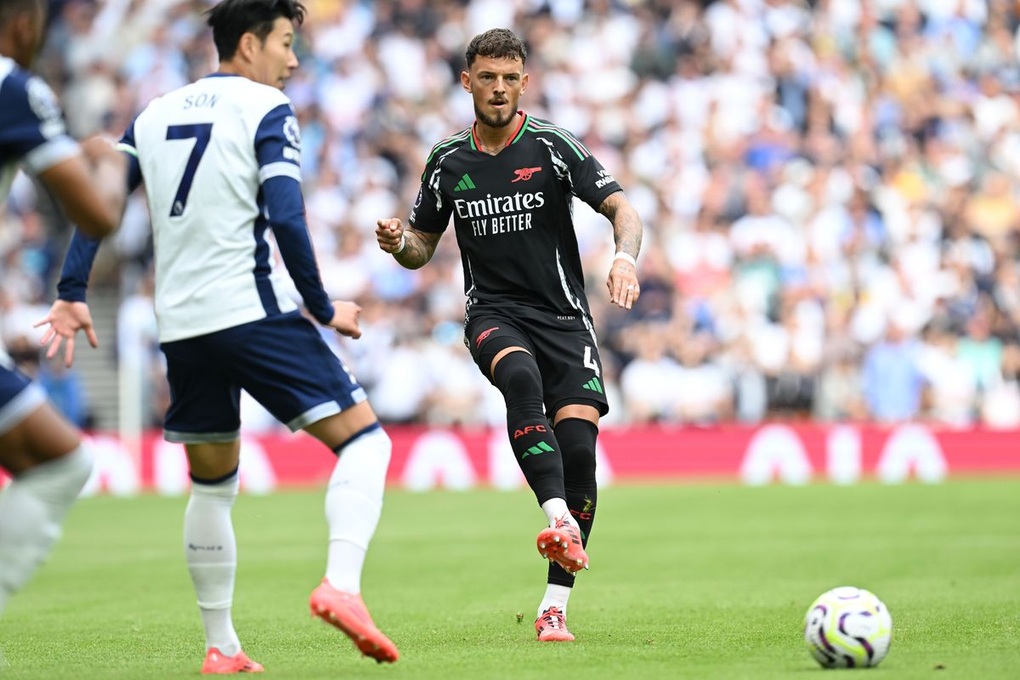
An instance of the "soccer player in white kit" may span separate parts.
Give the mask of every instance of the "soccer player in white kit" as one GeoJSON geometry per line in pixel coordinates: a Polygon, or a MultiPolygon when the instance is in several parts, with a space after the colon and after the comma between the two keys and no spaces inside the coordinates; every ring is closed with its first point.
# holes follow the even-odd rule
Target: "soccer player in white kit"
{"type": "MultiPolygon", "coordinates": [[[[244,653],[231,619],[237,552],[230,513],[238,491],[240,390],[244,389],[294,431],[304,429],[339,455],[326,492],[329,545],[325,576],[310,597],[311,612],[348,634],[362,653],[381,662],[397,661],[398,649],[374,624],[360,596],[362,565],[381,512],[391,444],[359,384],[289,297],[273,264],[267,230],[272,229],[281,255],[310,315],[318,322],[354,339],[360,337],[358,304],[330,300],[323,288],[305,222],[300,179],[300,132],[293,108],[281,89],[299,63],[291,47],[306,10],[298,0],[224,0],[207,12],[220,60],[219,71],[152,101],[134,120],[119,145],[130,156],[129,187],[145,185],[154,236],[155,306],[161,348],[165,355],[172,400],[164,422],[166,440],[185,444],[193,484],[184,520],[184,548],[205,629],[206,653],[202,673],[260,672],[263,668],[244,653]]],[[[48,318],[51,355],[65,338],[72,353],[74,332],[90,324],[85,298],[86,284],[97,244],[76,234],[67,255],[56,301],[48,318]]]]}
{"type": "MultiPolygon", "coordinates": [[[[0,208],[5,203],[19,166],[37,177],[81,230],[98,237],[111,233],[118,226],[123,211],[125,160],[109,143],[94,138],[79,145],[66,134],[60,107],[48,85],[28,69],[43,39],[47,11],[43,0],[0,0],[0,208]]],[[[13,479],[0,496],[0,615],[10,596],[28,582],[60,536],[64,517],[91,475],[92,461],[82,441],[80,432],[48,403],[43,389],[15,368],[9,356],[0,349],[0,465],[13,479]]]]}

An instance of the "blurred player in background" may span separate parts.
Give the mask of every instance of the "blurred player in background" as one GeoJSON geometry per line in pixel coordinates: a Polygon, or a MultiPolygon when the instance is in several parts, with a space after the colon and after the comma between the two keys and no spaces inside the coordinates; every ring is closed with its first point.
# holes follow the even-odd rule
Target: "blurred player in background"
{"type": "Polygon", "coordinates": [[[573,641],[566,625],[566,608],[576,572],[588,566],[586,547],[597,505],[595,450],[599,419],[609,410],[602,385],[602,371],[572,219],[572,199],[575,195],[612,221],[617,252],[607,282],[612,302],[629,310],[639,297],[636,263],[643,231],[641,221],[615,180],[577,139],[565,130],[517,109],[519,100],[527,88],[526,48],[519,38],[506,29],[493,29],[475,37],[468,46],[460,84],[473,96],[475,124],[435,145],[426,163],[418,195],[406,229],[396,217],[378,221],[376,233],[379,246],[406,268],[416,269],[429,262],[452,216],[461,253],[467,298],[464,339],[479,369],[500,390],[506,403],[508,436],[515,456],[549,523],[536,538],[539,552],[550,560],[546,593],[538,609],[536,628],[540,641],[573,641]]]}
{"type": "MultiPolygon", "coordinates": [[[[0,0],[0,206],[5,203],[19,165],[36,176],[80,229],[97,238],[113,232],[119,223],[124,207],[126,162],[110,143],[94,138],[79,145],[66,134],[61,110],[49,86],[28,70],[43,40],[47,12],[43,0],[0,0]]],[[[0,349],[0,464],[14,479],[0,497],[0,615],[9,597],[26,583],[59,537],[64,517],[92,473],[92,460],[83,445],[80,432],[48,403],[43,389],[16,369],[9,356],[0,349]]]]}
{"type": "MultiPolygon", "coordinates": [[[[311,612],[349,635],[362,653],[379,661],[396,662],[399,650],[374,624],[360,596],[362,566],[380,516],[391,444],[359,384],[285,292],[279,272],[275,271],[266,231],[271,228],[285,264],[310,314],[320,323],[354,339],[360,337],[358,304],[330,301],[323,287],[305,221],[301,184],[299,127],[290,102],[281,90],[299,63],[293,51],[295,27],[303,22],[306,8],[296,0],[225,0],[207,11],[221,65],[216,73],[155,100],[131,123],[119,146],[130,156],[129,187],[145,186],[154,234],[156,315],[172,398],[165,420],[165,439],[185,444],[193,484],[184,520],[184,549],[205,629],[207,654],[201,672],[220,674],[263,670],[243,652],[231,618],[237,547],[230,512],[238,492],[240,391],[244,389],[292,430],[305,430],[339,455],[325,498],[329,543],[325,577],[310,597],[311,612]]],[[[74,332],[91,326],[84,290],[98,244],[75,235],[65,263],[46,338],[52,356],[66,338],[67,361],[72,361],[74,332]]]]}

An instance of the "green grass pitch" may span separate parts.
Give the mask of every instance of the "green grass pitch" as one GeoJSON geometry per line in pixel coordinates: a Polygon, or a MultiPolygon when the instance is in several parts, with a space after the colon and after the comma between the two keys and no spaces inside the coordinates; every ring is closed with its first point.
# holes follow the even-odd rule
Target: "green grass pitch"
{"type": "MultiPolygon", "coordinates": [[[[1020,678],[1020,479],[955,481],[931,487],[918,484],[749,488],[733,485],[623,486],[604,489],[590,551],[592,570],[581,575],[570,606],[569,623],[578,640],[571,644],[538,644],[532,622],[544,585],[545,566],[532,545],[543,519],[529,492],[409,493],[391,490],[366,568],[363,594],[377,622],[402,650],[398,664],[381,666],[360,656],[341,633],[309,617],[306,598],[324,570],[325,534],[321,490],[240,497],[234,509],[240,557],[234,620],[247,652],[265,665],[267,678],[574,678],[587,680],[637,678],[808,679],[828,674],[864,673],[869,678],[1020,678]],[[808,655],[800,633],[806,608],[818,594],[839,584],[870,588],[888,604],[894,619],[893,647],[880,668],[823,672],[808,655]]],[[[72,511],[61,543],[30,585],[12,600],[0,627],[0,678],[197,678],[204,649],[201,628],[180,544],[184,498],[141,497],[126,499],[103,497],[85,500],[72,511]]]]}

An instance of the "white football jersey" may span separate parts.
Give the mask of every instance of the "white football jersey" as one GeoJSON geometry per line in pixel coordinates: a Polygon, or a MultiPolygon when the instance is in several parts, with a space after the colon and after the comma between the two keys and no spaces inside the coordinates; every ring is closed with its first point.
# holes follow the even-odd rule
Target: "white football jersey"
{"type": "Polygon", "coordinates": [[[286,293],[266,235],[270,217],[262,199],[261,185],[271,177],[286,176],[301,182],[299,126],[288,98],[279,90],[239,76],[215,74],[155,99],[139,114],[123,137],[120,148],[137,158],[148,201],[154,240],[155,264],[155,309],[161,342],[192,338],[298,308],[286,293]]]}

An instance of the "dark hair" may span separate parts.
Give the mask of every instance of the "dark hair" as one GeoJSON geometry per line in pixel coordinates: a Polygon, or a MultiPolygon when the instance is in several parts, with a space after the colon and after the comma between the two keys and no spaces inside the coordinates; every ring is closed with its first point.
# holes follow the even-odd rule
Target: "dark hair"
{"type": "Polygon", "coordinates": [[[47,3],[42,0],[0,0],[0,21],[5,22],[11,20],[16,13],[27,11],[41,11],[45,12],[47,9],[47,3]]]}
{"type": "Polygon", "coordinates": [[[469,68],[478,56],[493,58],[519,59],[524,65],[527,55],[527,50],[524,44],[512,31],[502,28],[496,28],[489,30],[474,37],[469,44],[465,53],[466,63],[469,68]]]}
{"type": "Polygon", "coordinates": [[[214,41],[220,61],[230,60],[235,54],[241,38],[247,32],[253,33],[263,44],[278,18],[282,17],[300,25],[304,21],[306,10],[300,0],[224,0],[207,11],[207,24],[212,28],[214,41]]]}

